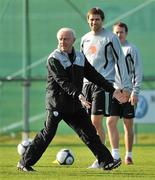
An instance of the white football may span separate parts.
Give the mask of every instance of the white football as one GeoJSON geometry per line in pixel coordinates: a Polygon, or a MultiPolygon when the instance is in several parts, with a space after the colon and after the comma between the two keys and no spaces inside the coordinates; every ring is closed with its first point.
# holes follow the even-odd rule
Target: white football
{"type": "Polygon", "coordinates": [[[74,156],[71,150],[67,149],[62,149],[57,153],[56,158],[57,162],[61,165],[72,165],[74,161],[74,156]]]}
{"type": "Polygon", "coordinates": [[[30,145],[31,141],[32,140],[23,140],[19,145],[18,143],[17,150],[18,154],[22,156],[25,152],[28,146],[30,145]]]}

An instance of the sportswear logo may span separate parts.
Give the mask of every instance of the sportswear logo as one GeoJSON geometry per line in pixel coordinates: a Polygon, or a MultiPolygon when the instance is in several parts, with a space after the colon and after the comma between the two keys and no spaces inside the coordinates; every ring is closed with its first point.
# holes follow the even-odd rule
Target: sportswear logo
{"type": "Polygon", "coordinates": [[[90,46],[89,50],[89,54],[96,54],[97,49],[95,45],[91,45],[93,46],[90,46]]]}
{"type": "Polygon", "coordinates": [[[56,118],[59,114],[58,111],[53,111],[53,114],[56,118]]]}
{"type": "Polygon", "coordinates": [[[128,115],[133,115],[133,113],[128,113],[128,115]]]}
{"type": "Polygon", "coordinates": [[[88,39],[86,40],[84,41],[86,42],[90,42],[90,40],[88,39]]]}
{"type": "Polygon", "coordinates": [[[99,112],[100,112],[104,111],[101,109],[96,110],[99,112]]]}

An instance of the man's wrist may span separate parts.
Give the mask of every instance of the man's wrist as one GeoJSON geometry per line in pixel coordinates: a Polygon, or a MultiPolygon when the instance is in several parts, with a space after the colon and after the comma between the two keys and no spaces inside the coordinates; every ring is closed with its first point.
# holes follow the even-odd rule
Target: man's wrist
{"type": "Polygon", "coordinates": [[[79,94],[78,99],[79,97],[80,102],[84,97],[83,94],[79,94]]]}

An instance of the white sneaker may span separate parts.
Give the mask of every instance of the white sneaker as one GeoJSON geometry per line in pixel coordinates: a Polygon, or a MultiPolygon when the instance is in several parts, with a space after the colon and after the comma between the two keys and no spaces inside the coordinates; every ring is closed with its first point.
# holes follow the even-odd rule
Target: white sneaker
{"type": "Polygon", "coordinates": [[[31,167],[30,166],[28,167],[23,166],[19,161],[17,164],[17,169],[22,171],[27,172],[36,171],[31,167]]]}
{"type": "Polygon", "coordinates": [[[98,161],[99,160],[95,160],[92,165],[87,168],[90,169],[99,169],[100,167],[98,161]]]}

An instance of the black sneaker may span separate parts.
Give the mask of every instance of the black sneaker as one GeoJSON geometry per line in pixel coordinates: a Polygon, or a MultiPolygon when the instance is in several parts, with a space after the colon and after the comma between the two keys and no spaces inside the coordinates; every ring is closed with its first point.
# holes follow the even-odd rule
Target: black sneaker
{"type": "Polygon", "coordinates": [[[115,160],[117,159],[114,159],[114,164],[113,169],[114,169],[120,166],[122,162],[120,157],[119,159],[115,160]]]}
{"type": "Polygon", "coordinates": [[[26,167],[24,166],[19,162],[18,161],[17,168],[17,169],[25,172],[30,172],[35,171],[32,167],[28,166],[30,167],[26,167]]]}
{"type": "Polygon", "coordinates": [[[102,166],[103,170],[111,170],[116,168],[120,166],[121,164],[121,159],[119,158],[118,160],[114,160],[113,162],[106,164],[103,163],[103,165],[101,162],[100,166],[102,166]]]}

